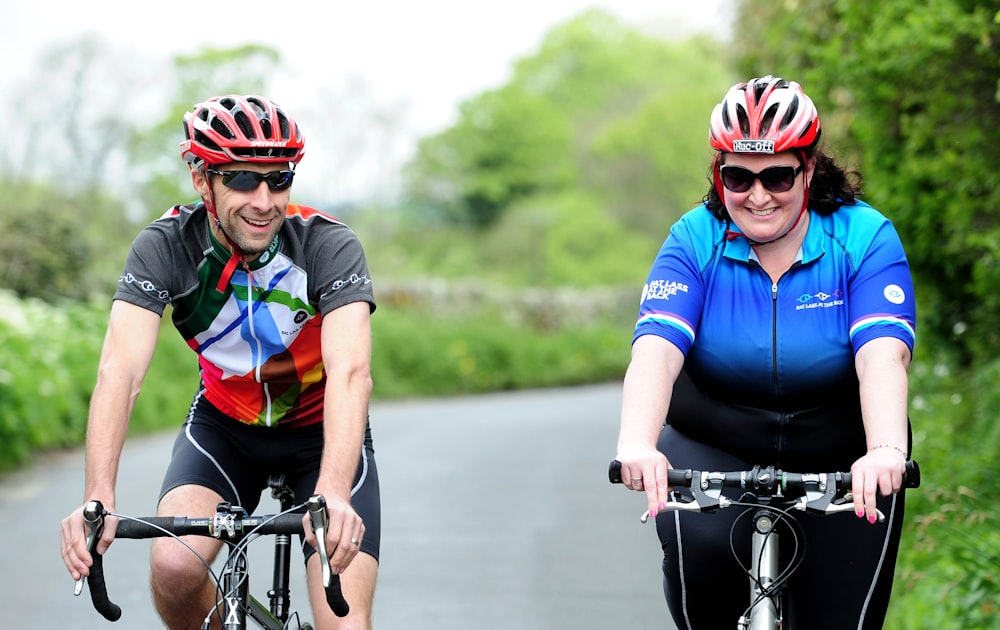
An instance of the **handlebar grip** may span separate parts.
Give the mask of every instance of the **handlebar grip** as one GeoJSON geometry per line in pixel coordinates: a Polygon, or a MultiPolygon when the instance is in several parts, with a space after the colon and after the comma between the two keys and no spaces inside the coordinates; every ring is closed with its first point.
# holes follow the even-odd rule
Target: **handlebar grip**
{"type": "Polygon", "coordinates": [[[92,563],[87,580],[93,606],[103,616],[109,621],[113,622],[118,620],[121,616],[121,608],[110,601],[108,597],[105,578],[103,570],[103,556],[97,553],[97,547],[103,528],[106,511],[100,501],[91,500],[84,506],[83,513],[84,523],[88,531],[87,538],[87,547],[92,559],[92,563]]]}
{"type": "Polygon", "coordinates": [[[325,587],[327,603],[336,616],[341,617],[347,616],[349,612],[349,606],[342,593],[340,575],[333,575],[328,586],[325,587]]]}
{"type": "MultiPolygon", "coordinates": [[[[916,461],[912,460],[905,461],[905,468],[903,478],[903,487],[910,489],[920,487],[921,481],[920,469],[916,461]]],[[[841,487],[850,490],[853,480],[852,473],[847,472],[842,474],[841,487]]]]}
{"type": "Polygon", "coordinates": [[[325,544],[326,528],[328,524],[328,516],[326,510],[326,502],[324,497],[320,495],[314,495],[307,502],[307,509],[312,527],[317,539],[317,552],[320,556],[322,564],[324,588],[328,605],[337,617],[345,617],[349,612],[349,607],[342,593],[340,576],[331,573],[325,544]]]}
{"type": "Polygon", "coordinates": [[[909,488],[916,488],[920,487],[921,481],[920,469],[916,461],[912,460],[908,460],[905,465],[904,480],[904,487],[909,488]]]}
{"type": "Polygon", "coordinates": [[[114,622],[120,619],[121,615],[121,608],[109,600],[107,592],[105,579],[103,571],[103,561],[102,556],[95,553],[93,555],[93,561],[88,579],[91,598],[94,607],[103,617],[109,621],[114,622]]]}
{"type": "MultiPolygon", "coordinates": [[[[667,474],[668,487],[690,487],[692,480],[692,471],[685,469],[668,469],[667,474]]],[[[615,484],[619,484],[623,483],[621,475],[622,463],[615,459],[610,462],[608,474],[610,483],[615,484]]]]}

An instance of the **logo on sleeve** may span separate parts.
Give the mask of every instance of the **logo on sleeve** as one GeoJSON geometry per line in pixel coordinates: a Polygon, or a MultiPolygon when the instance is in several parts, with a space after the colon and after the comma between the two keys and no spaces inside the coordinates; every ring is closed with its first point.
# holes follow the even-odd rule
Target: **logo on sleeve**
{"type": "Polygon", "coordinates": [[[902,304],[906,298],[905,293],[901,287],[895,284],[890,284],[885,287],[883,293],[885,298],[890,302],[897,305],[902,304]]]}
{"type": "Polygon", "coordinates": [[[644,286],[641,298],[640,303],[650,300],[657,299],[668,300],[671,296],[676,295],[680,292],[688,293],[688,285],[674,281],[660,280],[653,280],[644,286]]]}

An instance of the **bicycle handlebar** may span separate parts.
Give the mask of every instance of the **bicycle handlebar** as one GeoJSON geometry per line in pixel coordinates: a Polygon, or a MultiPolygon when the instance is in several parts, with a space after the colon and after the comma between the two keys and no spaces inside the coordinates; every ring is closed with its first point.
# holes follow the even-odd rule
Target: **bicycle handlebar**
{"type": "MultiPolygon", "coordinates": [[[[215,517],[206,518],[168,517],[150,517],[139,519],[120,518],[114,538],[135,539],[146,539],[160,537],[194,535],[216,538],[236,542],[251,534],[260,535],[304,535],[302,515],[298,513],[250,516],[220,510],[215,517]]],[[[95,551],[102,531],[105,517],[110,514],[98,500],[87,502],[84,511],[84,519],[88,529],[88,547],[93,559],[89,577],[77,581],[74,594],[80,595],[85,581],[89,583],[91,599],[95,609],[109,621],[117,621],[121,616],[121,608],[109,600],[103,568],[103,557],[95,551]]],[[[324,573],[324,585],[328,605],[339,618],[349,614],[349,606],[342,593],[339,575],[331,574],[327,561],[324,573]]],[[[322,496],[310,498],[307,506],[317,539],[317,552],[328,558],[325,541],[326,503],[322,496]],[[324,524],[322,528],[316,528],[317,521],[324,524]]]]}
{"type": "MultiPolygon", "coordinates": [[[[797,509],[816,513],[829,514],[853,509],[850,504],[833,502],[848,496],[852,487],[852,474],[848,472],[816,473],[792,473],[769,467],[756,466],[748,471],[710,472],[688,469],[668,469],[667,474],[667,486],[690,488],[693,496],[692,502],[670,502],[667,509],[707,512],[729,507],[732,501],[721,495],[722,488],[739,488],[749,491],[759,499],[785,499],[797,509]]],[[[916,461],[906,461],[904,476],[904,488],[916,488],[920,486],[920,471],[916,461]]],[[[621,463],[616,459],[609,464],[609,481],[614,484],[624,483],[621,476],[621,463]]],[[[641,519],[644,523],[649,514],[645,514],[641,519]]],[[[885,518],[880,512],[880,521],[885,518]]]]}

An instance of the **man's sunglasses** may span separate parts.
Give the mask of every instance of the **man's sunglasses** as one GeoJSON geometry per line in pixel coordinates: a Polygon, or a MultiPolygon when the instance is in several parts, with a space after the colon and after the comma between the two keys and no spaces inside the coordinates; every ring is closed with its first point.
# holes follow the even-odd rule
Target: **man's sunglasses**
{"type": "Polygon", "coordinates": [[[223,184],[232,190],[247,192],[256,190],[262,181],[266,181],[270,191],[275,192],[287,190],[292,184],[295,171],[287,170],[274,171],[265,173],[248,170],[221,171],[212,169],[206,169],[209,173],[221,176],[223,184]]]}
{"type": "Polygon", "coordinates": [[[759,179],[764,187],[770,192],[781,193],[789,190],[794,186],[795,178],[803,171],[803,166],[794,167],[785,165],[768,167],[757,173],[743,167],[734,165],[721,165],[720,170],[720,176],[724,186],[732,192],[741,193],[748,191],[751,187],[755,179],[759,179]]]}

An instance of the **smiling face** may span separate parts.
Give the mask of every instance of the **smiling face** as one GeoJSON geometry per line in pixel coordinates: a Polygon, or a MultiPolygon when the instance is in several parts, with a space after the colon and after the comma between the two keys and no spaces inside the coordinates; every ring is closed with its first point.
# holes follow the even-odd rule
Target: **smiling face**
{"type": "MultiPolygon", "coordinates": [[[[760,179],[768,180],[767,175],[776,171],[771,171],[762,178],[754,178],[749,188],[743,192],[734,192],[723,185],[723,201],[732,220],[749,239],[758,243],[766,244],[786,235],[792,236],[805,233],[807,221],[798,221],[805,199],[805,184],[812,176],[815,162],[810,160],[802,171],[797,172],[790,188],[782,192],[769,189],[760,179]],[[794,234],[788,234],[794,228],[794,234]]],[[[772,155],[726,153],[724,165],[743,168],[758,174],[771,167],[789,167],[794,170],[800,167],[799,157],[791,151],[772,155]]],[[[771,181],[771,187],[780,190],[781,186],[775,186],[771,181]]]]}
{"type": "MultiPolygon", "coordinates": [[[[193,169],[192,174],[193,185],[203,199],[213,201],[219,223],[210,220],[211,231],[220,242],[229,246],[227,235],[248,260],[254,260],[268,248],[283,223],[290,196],[290,187],[277,191],[271,190],[267,181],[260,181],[251,191],[234,190],[223,183],[224,176],[193,169]]],[[[212,166],[210,170],[223,172],[236,171],[252,171],[264,174],[288,169],[287,165],[236,162],[212,166]]]]}

